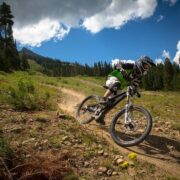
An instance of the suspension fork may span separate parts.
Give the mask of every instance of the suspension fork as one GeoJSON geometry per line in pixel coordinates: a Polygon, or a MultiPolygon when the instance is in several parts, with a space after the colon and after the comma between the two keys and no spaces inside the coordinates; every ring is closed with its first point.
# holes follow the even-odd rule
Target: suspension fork
{"type": "Polygon", "coordinates": [[[125,125],[129,125],[127,124],[131,123],[131,119],[127,116],[130,116],[128,115],[130,107],[132,104],[130,97],[130,88],[128,85],[126,96],[127,94],[125,109],[125,123],[124,121],[125,125]]]}

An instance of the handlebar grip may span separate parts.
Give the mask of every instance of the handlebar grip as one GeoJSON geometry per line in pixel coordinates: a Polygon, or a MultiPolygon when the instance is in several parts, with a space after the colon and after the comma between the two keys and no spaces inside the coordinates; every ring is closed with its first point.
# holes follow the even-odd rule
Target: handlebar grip
{"type": "Polygon", "coordinates": [[[135,89],[134,93],[139,99],[141,96],[141,94],[137,91],[139,90],[135,89]]]}

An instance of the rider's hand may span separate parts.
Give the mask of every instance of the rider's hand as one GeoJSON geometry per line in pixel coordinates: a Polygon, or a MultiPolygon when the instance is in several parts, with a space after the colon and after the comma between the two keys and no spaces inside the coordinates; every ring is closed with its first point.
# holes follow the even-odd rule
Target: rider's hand
{"type": "Polygon", "coordinates": [[[138,98],[139,97],[140,99],[141,95],[137,90],[136,94],[138,98]]]}
{"type": "Polygon", "coordinates": [[[132,94],[138,96],[136,97],[141,97],[140,93],[138,91],[137,87],[133,86],[132,90],[132,94]]]}

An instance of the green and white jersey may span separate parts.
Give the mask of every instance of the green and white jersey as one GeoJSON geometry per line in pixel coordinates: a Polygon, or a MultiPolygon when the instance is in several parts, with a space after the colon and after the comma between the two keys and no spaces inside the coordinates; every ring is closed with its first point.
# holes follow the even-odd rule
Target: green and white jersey
{"type": "Polygon", "coordinates": [[[113,71],[107,76],[110,77],[112,76],[117,78],[120,82],[124,79],[122,73],[121,74],[120,70],[117,69],[113,71]]]}
{"type": "Polygon", "coordinates": [[[130,67],[128,63],[128,67],[126,64],[123,64],[124,67],[120,69],[116,69],[114,70],[110,73],[109,73],[108,77],[116,77],[119,81],[121,83],[121,87],[123,87],[127,85],[129,73],[130,75],[133,71],[133,65],[130,65],[130,67]]]}

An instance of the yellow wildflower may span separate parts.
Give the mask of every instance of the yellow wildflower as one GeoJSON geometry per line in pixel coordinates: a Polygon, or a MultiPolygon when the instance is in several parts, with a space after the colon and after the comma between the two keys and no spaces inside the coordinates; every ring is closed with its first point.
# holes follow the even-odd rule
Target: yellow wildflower
{"type": "Polygon", "coordinates": [[[129,164],[127,161],[125,161],[121,164],[119,165],[123,168],[127,168],[129,164]]]}
{"type": "Polygon", "coordinates": [[[131,153],[127,156],[131,159],[136,159],[137,158],[137,154],[135,153],[131,153]]]}

